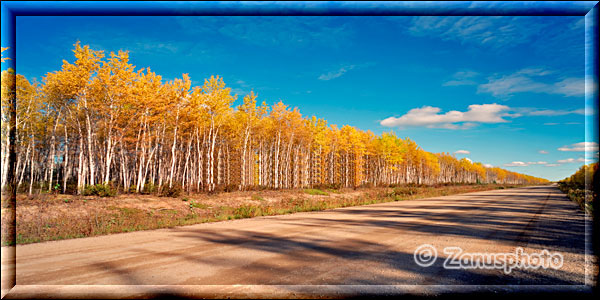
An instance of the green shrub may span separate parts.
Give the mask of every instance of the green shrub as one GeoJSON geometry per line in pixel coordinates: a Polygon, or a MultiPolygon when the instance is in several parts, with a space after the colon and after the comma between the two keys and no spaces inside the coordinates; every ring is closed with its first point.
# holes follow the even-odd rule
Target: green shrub
{"type": "Polygon", "coordinates": [[[131,194],[136,193],[136,187],[135,185],[131,185],[128,190],[127,193],[131,194]]]}
{"type": "Polygon", "coordinates": [[[93,185],[86,185],[82,193],[85,196],[92,196],[109,197],[113,197],[117,195],[116,189],[115,189],[109,185],[100,184],[97,184],[93,185]]]}
{"type": "Polygon", "coordinates": [[[139,192],[142,194],[153,194],[157,192],[158,187],[151,182],[149,182],[145,184],[144,185],[141,191],[139,192]]]}

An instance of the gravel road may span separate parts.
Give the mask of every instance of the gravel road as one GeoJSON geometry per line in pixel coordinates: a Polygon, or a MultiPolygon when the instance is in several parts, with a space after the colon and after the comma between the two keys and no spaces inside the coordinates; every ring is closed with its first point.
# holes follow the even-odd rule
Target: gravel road
{"type": "MultiPolygon", "coordinates": [[[[416,200],[386,203],[316,212],[255,218],[156,230],[16,246],[16,269],[10,265],[12,247],[2,247],[2,275],[16,273],[16,286],[7,294],[3,285],[3,295],[7,298],[48,297],[93,297],[112,298],[169,295],[188,297],[279,297],[292,298],[315,297],[344,297],[359,294],[436,294],[455,291],[589,291],[593,272],[591,256],[586,260],[586,246],[590,250],[591,225],[579,208],[554,186],[537,186],[533,187],[487,191],[416,200]],[[491,254],[516,253],[519,247],[529,255],[547,250],[551,255],[562,257],[562,265],[538,269],[515,267],[508,273],[502,269],[465,268],[447,269],[444,264],[450,255],[444,251],[448,247],[460,247],[464,254],[483,253],[491,254]],[[437,259],[426,268],[415,263],[415,250],[423,244],[430,244],[438,253],[437,259]],[[586,224],[589,228],[586,240],[586,224]]],[[[463,255],[465,263],[473,263],[477,258],[463,255]]]]}

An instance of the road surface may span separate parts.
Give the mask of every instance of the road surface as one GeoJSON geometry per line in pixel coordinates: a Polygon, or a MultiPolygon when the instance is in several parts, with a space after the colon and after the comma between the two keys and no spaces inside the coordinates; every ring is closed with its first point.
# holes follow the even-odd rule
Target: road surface
{"type": "MultiPolygon", "coordinates": [[[[586,220],[579,208],[554,186],[532,187],[479,192],[416,200],[395,202],[306,213],[248,219],[88,238],[23,245],[16,248],[16,286],[7,294],[6,298],[43,297],[137,297],[160,294],[164,295],[218,297],[342,297],[358,294],[441,293],[446,291],[519,290],[547,291],[558,290],[589,291],[586,285],[586,266],[590,280],[592,272],[591,255],[586,263],[585,249],[592,243],[589,235],[586,243],[586,220]],[[444,262],[448,256],[443,251],[445,247],[459,247],[466,253],[515,253],[520,246],[526,254],[540,253],[545,249],[552,254],[559,253],[563,258],[561,268],[513,269],[508,273],[499,269],[445,269],[444,262]],[[414,251],[423,244],[431,244],[439,255],[430,267],[421,267],[415,262],[414,251]]],[[[10,248],[4,246],[2,272],[8,274],[15,271],[10,265],[10,248]]]]}

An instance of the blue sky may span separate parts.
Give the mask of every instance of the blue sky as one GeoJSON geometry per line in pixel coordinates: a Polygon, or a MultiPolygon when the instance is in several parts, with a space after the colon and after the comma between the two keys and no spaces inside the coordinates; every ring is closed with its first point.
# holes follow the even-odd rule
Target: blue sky
{"type": "Polygon", "coordinates": [[[585,122],[595,118],[593,106],[585,100],[585,24],[583,16],[493,17],[482,16],[362,17],[299,16],[257,17],[175,16],[167,17],[72,17],[36,17],[18,16],[16,23],[16,65],[18,73],[40,80],[48,72],[60,69],[63,59],[73,62],[72,49],[77,40],[97,50],[114,51],[129,50],[132,63],[139,68],[149,67],[168,81],[188,72],[196,86],[212,75],[220,75],[239,97],[253,90],[269,104],[281,100],[308,116],[316,115],[340,126],[346,124],[377,133],[393,130],[400,136],[412,138],[425,150],[433,152],[458,152],[457,156],[519,172],[556,180],[569,176],[588,159],[597,160],[597,144],[585,143],[585,122]]]}

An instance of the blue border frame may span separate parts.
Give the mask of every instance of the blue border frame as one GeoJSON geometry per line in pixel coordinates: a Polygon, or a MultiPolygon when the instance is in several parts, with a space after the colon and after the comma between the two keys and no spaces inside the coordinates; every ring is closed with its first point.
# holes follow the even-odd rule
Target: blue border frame
{"type": "MultiPolygon", "coordinates": [[[[266,15],[273,16],[295,15],[312,16],[342,15],[363,16],[408,16],[417,15],[442,16],[585,16],[585,49],[586,103],[591,103],[595,112],[595,117],[590,125],[586,120],[585,141],[598,141],[598,74],[599,70],[598,37],[599,12],[598,1],[575,2],[571,1],[548,1],[544,2],[530,1],[515,2],[507,1],[468,1],[446,2],[439,1],[427,2],[405,1],[388,2],[368,1],[353,2],[343,1],[317,1],[313,2],[295,1],[286,2],[270,1],[266,2],[252,1],[223,2],[219,1],[201,2],[197,1],[181,2],[155,1],[42,1],[38,2],[18,1],[2,1],[1,6],[1,47],[10,47],[3,56],[13,59],[4,63],[6,67],[16,69],[16,55],[15,46],[16,32],[15,23],[17,16],[174,16],[215,16],[219,15],[238,16],[266,15]]],[[[593,248],[585,251],[594,250],[598,254],[600,230],[597,220],[593,226],[593,248]]],[[[3,287],[2,293],[4,298],[12,287],[3,287]]],[[[598,209],[594,213],[594,219],[598,220],[598,209]]],[[[594,199],[594,206],[598,207],[598,199],[594,199]]],[[[16,272],[12,280],[16,284],[16,272]]],[[[12,103],[16,109],[16,99],[12,103]]]]}

